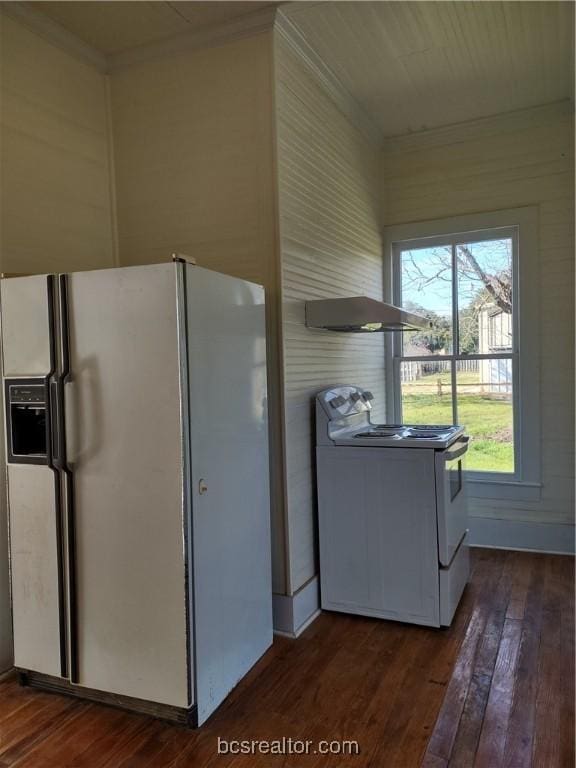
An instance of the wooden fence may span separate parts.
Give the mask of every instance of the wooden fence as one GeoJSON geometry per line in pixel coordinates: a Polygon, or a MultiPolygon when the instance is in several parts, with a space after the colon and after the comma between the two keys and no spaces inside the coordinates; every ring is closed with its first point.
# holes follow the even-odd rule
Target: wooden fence
{"type": "MultiPolygon", "coordinates": [[[[450,372],[451,363],[449,360],[443,361],[410,361],[405,359],[400,366],[401,383],[416,381],[422,377],[450,372]]],[[[473,360],[459,360],[457,363],[457,369],[459,373],[464,372],[479,372],[479,360],[471,359],[473,360]]]]}

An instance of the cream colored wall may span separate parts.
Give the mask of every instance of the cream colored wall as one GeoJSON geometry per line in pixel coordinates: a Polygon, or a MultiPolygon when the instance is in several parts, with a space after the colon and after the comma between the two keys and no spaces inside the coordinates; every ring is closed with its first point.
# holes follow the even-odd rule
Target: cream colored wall
{"type": "Polygon", "coordinates": [[[24,273],[73,270],[113,265],[114,259],[105,76],[89,65],[63,51],[32,32],[16,21],[1,13],[1,134],[0,155],[2,166],[0,181],[1,204],[0,269],[4,272],[24,273]]]}
{"type": "Polygon", "coordinates": [[[120,262],[124,265],[163,261],[175,250],[194,257],[198,264],[263,284],[267,289],[269,382],[270,392],[274,561],[274,588],[278,593],[285,590],[282,470],[282,440],[279,405],[278,276],[276,192],[274,168],[271,31],[211,48],[183,51],[178,54],[135,64],[112,75],[112,105],[115,158],[120,262]]]}
{"type": "Polygon", "coordinates": [[[125,265],[156,262],[165,259],[176,249],[194,256],[200,264],[229,271],[243,278],[270,282],[273,266],[274,231],[273,227],[274,205],[273,176],[271,172],[272,149],[270,61],[270,39],[267,33],[218,47],[187,52],[135,65],[112,74],[112,99],[116,170],[120,262],[125,265]]]}
{"type": "MultiPolygon", "coordinates": [[[[43,39],[18,22],[0,12],[1,56],[0,104],[0,166],[0,271],[8,273],[31,273],[85,269],[114,265],[114,242],[108,134],[106,78],[98,71],[43,39]]],[[[0,672],[10,666],[12,656],[9,605],[5,481],[2,475],[0,493],[0,672]]],[[[0,467],[4,467],[3,444],[0,440],[0,467]]]]}
{"type": "Polygon", "coordinates": [[[541,384],[541,436],[542,495],[539,503],[472,499],[471,510],[473,516],[519,521],[572,524],[574,511],[574,218],[573,120],[571,107],[565,103],[388,141],[382,156],[382,177],[385,191],[384,212],[386,225],[444,218],[464,214],[534,205],[539,206],[540,316],[541,384]]]}
{"type": "Polygon", "coordinates": [[[382,335],[344,334],[309,330],[305,328],[304,300],[361,294],[382,299],[383,281],[378,162],[379,151],[342,113],[280,32],[276,32],[276,84],[281,242],[283,334],[284,359],[284,412],[286,436],[286,466],[290,593],[295,592],[317,573],[315,517],[316,504],[313,397],[316,392],[334,383],[357,383],[373,391],[382,407],[384,403],[384,360],[382,335]]]}

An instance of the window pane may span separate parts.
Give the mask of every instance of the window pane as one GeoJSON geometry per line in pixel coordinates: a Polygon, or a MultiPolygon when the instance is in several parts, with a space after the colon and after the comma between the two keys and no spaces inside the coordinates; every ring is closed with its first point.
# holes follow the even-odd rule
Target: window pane
{"type": "Polygon", "coordinates": [[[435,361],[427,362],[405,361],[400,364],[400,369],[402,404],[402,421],[406,424],[453,424],[453,419],[451,375],[451,361],[435,361]]]}
{"type": "Polygon", "coordinates": [[[434,322],[434,328],[428,331],[403,332],[403,356],[418,356],[452,352],[452,246],[433,247],[402,251],[400,259],[400,279],[401,287],[400,304],[404,308],[427,317],[434,322]]]}
{"type": "Polygon", "coordinates": [[[512,359],[488,359],[486,360],[469,360],[457,362],[457,392],[458,422],[466,427],[466,432],[471,438],[469,450],[467,454],[466,469],[475,471],[514,472],[512,359]]]}
{"type": "Polygon", "coordinates": [[[512,351],[512,241],[509,237],[496,240],[457,245],[456,249],[458,284],[458,313],[460,354],[488,354],[512,351]]]}

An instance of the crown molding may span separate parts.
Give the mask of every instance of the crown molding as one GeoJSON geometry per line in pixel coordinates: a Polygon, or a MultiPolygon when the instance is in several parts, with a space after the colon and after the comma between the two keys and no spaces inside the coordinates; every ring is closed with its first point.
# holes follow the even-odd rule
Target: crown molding
{"type": "Polygon", "coordinates": [[[82,41],[79,37],[31,6],[24,0],[0,0],[0,12],[15,20],[44,39],[80,60],[91,65],[103,73],[111,73],[150,60],[167,57],[186,51],[217,46],[252,36],[273,29],[278,7],[272,6],[248,13],[236,18],[195,29],[157,41],[130,48],[114,54],[106,55],[82,41]]]}
{"type": "Polygon", "coordinates": [[[369,141],[379,148],[382,144],[383,138],[380,130],[356,100],[343,85],[340,80],[308,42],[297,26],[285,11],[279,9],[276,20],[275,29],[282,37],[311,73],[350,121],[358,128],[369,141]]]}
{"type": "Polygon", "coordinates": [[[275,22],[277,11],[277,6],[270,6],[226,21],[209,25],[172,36],[163,40],[137,46],[108,56],[109,71],[113,72],[151,60],[167,57],[183,52],[216,46],[253,36],[272,29],[275,22]]]}
{"type": "Polygon", "coordinates": [[[14,1],[8,2],[4,0],[0,5],[0,12],[6,16],[17,21],[34,33],[78,59],[94,67],[105,74],[108,70],[108,62],[106,56],[80,39],[61,25],[30,6],[26,1],[14,1]]]}

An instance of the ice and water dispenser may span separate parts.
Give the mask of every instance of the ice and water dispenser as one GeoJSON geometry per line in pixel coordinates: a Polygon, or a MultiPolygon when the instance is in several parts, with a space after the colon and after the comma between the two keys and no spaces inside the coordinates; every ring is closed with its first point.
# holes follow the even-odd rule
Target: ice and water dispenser
{"type": "Polygon", "coordinates": [[[24,464],[48,464],[49,417],[47,399],[47,389],[45,383],[37,379],[27,380],[5,380],[5,392],[7,436],[7,463],[24,464]]]}

